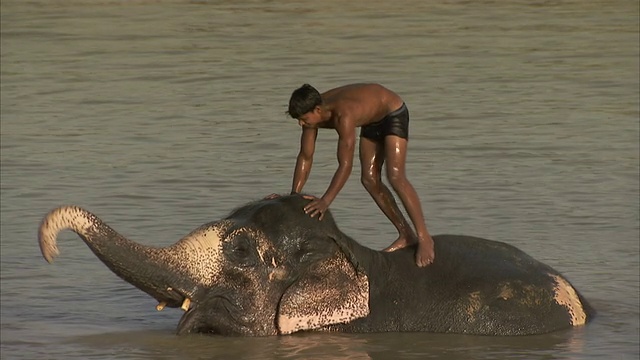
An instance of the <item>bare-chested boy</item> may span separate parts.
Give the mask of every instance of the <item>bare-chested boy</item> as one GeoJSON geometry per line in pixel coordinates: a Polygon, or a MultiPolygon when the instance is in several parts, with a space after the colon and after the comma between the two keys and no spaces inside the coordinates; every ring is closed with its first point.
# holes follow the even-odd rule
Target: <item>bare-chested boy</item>
{"type": "Polygon", "coordinates": [[[383,212],[398,230],[400,236],[384,251],[393,251],[407,246],[417,241],[416,264],[421,267],[431,264],[434,260],[434,248],[433,241],[426,227],[420,202],[415,190],[406,178],[405,165],[408,137],[409,114],[406,106],[400,96],[379,84],[352,84],[332,89],[322,94],[309,84],[305,84],[292,93],[289,104],[288,112],[291,117],[297,119],[302,129],[300,148],[293,177],[292,193],[300,193],[308,178],[313,159],[318,128],[326,128],[335,129],[339,136],[337,151],[338,167],[327,190],[321,198],[309,197],[312,201],[303,209],[312,217],[318,215],[321,220],[323,215],[345,184],[351,172],[356,143],[356,128],[361,126],[359,149],[362,169],[361,182],[383,212]],[[381,169],[385,160],[388,180],[401,200],[416,230],[417,238],[395,201],[393,196],[381,179],[381,169]]]}

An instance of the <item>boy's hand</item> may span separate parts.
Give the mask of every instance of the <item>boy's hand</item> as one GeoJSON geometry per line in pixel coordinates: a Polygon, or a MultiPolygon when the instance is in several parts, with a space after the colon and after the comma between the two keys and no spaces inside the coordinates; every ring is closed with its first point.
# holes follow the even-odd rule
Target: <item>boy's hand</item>
{"type": "Polygon", "coordinates": [[[327,209],[328,209],[329,205],[324,199],[309,195],[305,195],[302,197],[308,200],[312,201],[304,207],[304,212],[312,217],[319,215],[318,220],[322,220],[327,209]]]}
{"type": "Polygon", "coordinates": [[[266,196],[265,195],[264,199],[274,199],[280,197],[281,195],[274,193],[271,194],[266,196]]]}

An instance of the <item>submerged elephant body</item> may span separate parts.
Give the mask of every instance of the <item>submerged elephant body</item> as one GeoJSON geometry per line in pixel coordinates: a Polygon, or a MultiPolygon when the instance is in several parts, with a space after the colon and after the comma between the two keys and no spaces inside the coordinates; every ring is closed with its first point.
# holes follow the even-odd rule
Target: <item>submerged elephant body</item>
{"type": "Polygon", "coordinates": [[[57,254],[56,237],[64,229],[73,229],[114,273],[158,300],[160,307],[181,307],[186,311],[178,325],[178,334],[197,332],[252,336],[280,335],[309,330],[355,332],[415,331],[488,335],[516,335],[539,334],[586,324],[595,313],[586,301],[561,274],[514,247],[504,243],[466,236],[442,235],[434,236],[436,261],[423,269],[415,265],[413,247],[390,253],[375,251],[361,245],[340,231],[329,213],[320,221],[305,214],[302,209],[306,202],[301,196],[292,195],[250,203],[237,209],[223,219],[203,225],[173,245],[165,248],[146,247],[124,238],[92,214],[78,207],[62,207],[49,212],[40,226],[39,237],[42,254],[50,263],[57,254]]]}

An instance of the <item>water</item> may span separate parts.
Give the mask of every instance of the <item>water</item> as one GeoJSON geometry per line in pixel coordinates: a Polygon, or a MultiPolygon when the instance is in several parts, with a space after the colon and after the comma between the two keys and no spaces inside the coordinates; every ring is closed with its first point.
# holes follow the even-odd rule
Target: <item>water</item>
{"type": "MultiPolygon", "coordinates": [[[[207,359],[211,358],[286,359],[469,359],[521,358],[526,359],[638,359],[639,351],[639,5],[637,1],[417,1],[392,2],[232,1],[3,0],[1,6],[1,353],[3,359],[207,359]],[[403,96],[412,114],[407,174],[421,198],[430,232],[476,235],[513,244],[565,274],[600,313],[588,327],[540,336],[510,338],[428,334],[316,334],[268,338],[176,337],[173,333],[181,313],[178,309],[156,313],[154,300],[113,275],[74,234],[64,233],[60,241],[61,257],[51,266],[41,258],[35,234],[42,215],[61,204],[76,204],[90,209],[124,235],[143,244],[169,245],[199,225],[224,215],[234,207],[271,193],[288,191],[299,142],[299,127],[284,115],[291,90],[308,81],[321,90],[351,82],[379,81],[403,96]]],[[[372,248],[382,249],[395,238],[394,230],[360,185],[357,160],[352,177],[331,207],[343,231],[372,248]]],[[[321,131],[312,174],[305,191],[322,195],[335,169],[335,133],[321,131]]]]}

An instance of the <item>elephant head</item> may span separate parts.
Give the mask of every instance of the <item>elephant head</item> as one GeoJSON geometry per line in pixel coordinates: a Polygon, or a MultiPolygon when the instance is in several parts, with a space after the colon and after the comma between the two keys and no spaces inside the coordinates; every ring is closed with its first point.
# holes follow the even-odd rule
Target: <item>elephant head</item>
{"type": "Polygon", "coordinates": [[[283,334],[319,328],[351,321],[369,315],[369,278],[358,264],[355,253],[357,244],[338,229],[330,213],[326,214],[322,221],[308,216],[302,210],[306,201],[298,194],[253,202],[235,210],[223,219],[206,224],[196,229],[171,246],[162,248],[145,246],[126,239],[90,212],[75,206],[60,207],[49,212],[42,221],[39,231],[40,248],[45,259],[51,263],[58,253],[56,238],[61,230],[70,229],[79,235],[99,259],[117,275],[157,300],[159,311],[164,307],[181,307],[186,311],[178,325],[177,334],[197,332],[231,335],[261,336],[283,334]]]}

